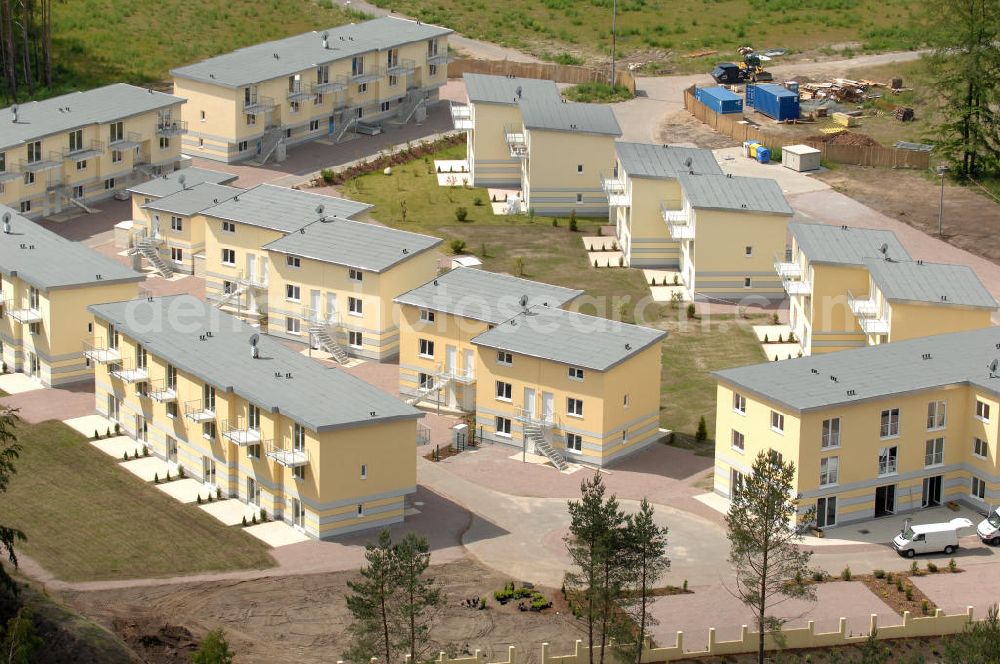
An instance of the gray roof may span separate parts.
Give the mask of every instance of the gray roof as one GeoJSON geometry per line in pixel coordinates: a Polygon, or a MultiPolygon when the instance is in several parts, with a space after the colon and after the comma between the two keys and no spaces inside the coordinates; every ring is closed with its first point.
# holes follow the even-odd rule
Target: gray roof
{"type": "Polygon", "coordinates": [[[518,88],[521,92],[521,98],[550,98],[556,101],[560,100],[560,92],[554,80],[513,77],[468,73],[464,73],[463,78],[470,103],[490,103],[514,105],[518,103],[518,88]]]}
{"type": "Polygon", "coordinates": [[[142,205],[143,208],[168,213],[185,216],[193,215],[242,193],[244,189],[208,182],[203,182],[142,205]]]}
{"type": "Polygon", "coordinates": [[[113,323],[119,331],[139,342],[152,354],[223,391],[232,392],[261,408],[284,415],[314,431],[323,431],[348,426],[422,417],[422,413],[375,387],[338,369],[325,366],[304,356],[281,341],[266,335],[258,335],[259,359],[251,359],[248,339],[258,331],[236,318],[191,295],[183,295],[93,305],[88,308],[98,317],[113,323]]]}
{"type": "Polygon", "coordinates": [[[722,171],[713,153],[706,149],[681,147],[640,143],[616,142],[617,155],[626,173],[631,177],[667,179],[675,179],[682,174],[687,174],[692,170],[696,173],[721,175],[722,171]],[[690,159],[690,167],[686,164],[690,159]]]}
{"type": "Polygon", "coordinates": [[[909,260],[910,256],[892,231],[844,226],[793,222],[788,225],[789,232],[795,239],[799,248],[803,252],[810,263],[821,263],[864,266],[864,259],[881,256],[880,249],[883,244],[888,248],[886,255],[895,260],[909,260]]]}
{"type": "Polygon", "coordinates": [[[75,286],[144,281],[146,276],[132,270],[122,263],[88,248],[81,243],[68,240],[21,216],[8,207],[0,205],[0,214],[11,214],[11,235],[0,233],[0,274],[11,277],[17,277],[42,290],[75,286]]]}
{"type": "Polygon", "coordinates": [[[876,258],[865,259],[865,265],[869,272],[872,280],[888,301],[912,302],[996,309],[998,304],[969,266],[907,261],[888,261],[876,258]]]}
{"type": "Polygon", "coordinates": [[[286,233],[297,230],[303,226],[318,220],[317,206],[322,205],[324,209],[322,216],[351,218],[374,207],[369,204],[267,184],[262,184],[245,191],[237,196],[205,210],[204,214],[216,218],[270,229],[286,233]]]}
{"type": "Polygon", "coordinates": [[[165,197],[180,190],[184,187],[191,188],[204,182],[227,185],[238,179],[238,175],[219,171],[194,167],[188,167],[163,175],[133,186],[127,190],[132,193],[157,198],[165,197]],[[179,181],[180,176],[184,176],[184,186],[179,181]]]}
{"type": "Polygon", "coordinates": [[[685,196],[693,208],[792,215],[793,210],[785,198],[777,182],[774,179],[723,175],[699,175],[682,175],[678,177],[685,196]]]}
{"type": "Polygon", "coordinates": [[[564,101],[559,98],[543,97],[523,97],[519,102],[524,127],[529,129],[599,134],[621,136],[622,132],[610,106],[601,104],[589,104],[564,101]]]}
{"type": "MultiPolygon", "coordinates": [[[[320,65],[371,52],[450,34],[451,29],[395,17],[383,17],[367,21],[332,27],[324,31],[313,31],[279,40],[254,45],[171,70],[173,76],[229,87],[238,87],[294,74],[320,65]],[[329,48],[323,49],[323,33],[328,35],[329,48]]],[[[372,62],[367,66],[374,67],[376,63],[372,62]]]]}
{"type": "Polygon", "coordinates": [[[549,360],[560,363],[598,371],[606,371],[665,337],[667,332],[545,306],[536,305],[472,339],[473,344],[549,360]]]}
{"type": "Polygon", "coordinates": [[[267,250],[374,272],[382,272],[405,260],[438,246],[443,241],[439,238],[395,229],[370,223],[337,218],[325,222],[316,221],[263,246],[267,250]]]}
{"type": "Polygon", "coordinates": [[[494,324],[499,324],[522,312],[521,298],[526,296],[528,306],[545,305],[552,307],[561,307],[582,294],[582,290],[571,289],[469,267],[458,267],[437,277],[433,280],[395,298],[395,302],[419,307],[494,324]]]}
{"type": "MultiPolygon", "coordinates": [[[[10,107],[0,110],[0,147],[11,147],[45,136],[99,123],[105,124],[139,114],[186,102],[183,98],[123,83],[118,83],[107,86],[71,93],[39,101],[17,104],[17,122],[13,122],[13,114],[10,107]]],[[[107,136],[101,135],[100,140],[106,141],[107,136]]]]}
{"type": "Polygon", "coordinates": [[[769,362],[714,372],[715,376],[723,382],[798,411],[816,409],[955,384],[970,384],[1000,395],[1000,378],[991,378],[988,366],[1000,353],[1000,327],[986,327],[978,330],[926,337],[776,362],[769,362]]]}

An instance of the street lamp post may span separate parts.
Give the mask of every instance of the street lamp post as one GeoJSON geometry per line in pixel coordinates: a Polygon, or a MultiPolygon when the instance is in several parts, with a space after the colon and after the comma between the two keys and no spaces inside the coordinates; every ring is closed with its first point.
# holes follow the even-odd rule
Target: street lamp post
{"type": "Polygon", "coordinates": [[[939,204],[938,233],[939,237],[943,237],[943,204],[944,190],[945,176],[949,169],[947,165],[939,165],[936,169],[937,174],[941,177],[941,184],[939,204]]]}

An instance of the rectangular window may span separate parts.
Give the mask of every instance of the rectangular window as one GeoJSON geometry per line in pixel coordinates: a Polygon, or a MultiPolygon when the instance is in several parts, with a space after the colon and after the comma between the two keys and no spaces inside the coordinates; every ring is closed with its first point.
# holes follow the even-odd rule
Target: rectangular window
{"type": "Polygon", "coordinates": [[[242,153],[247,151],[249,146],[248,141],[244,140],[238,142],[238,152],[242,153]]]}
{"type": "Polygon", "coordinates": [[[76,170],[81,171],[86,170],[88,166],[87,159],[76,161],[76,170]]]}
{"type": "Polygon", "coordinates": [[[364,516],[364,511],[363,504],[357,504],[356,511],[356,515],[359,519],[360,518],[364,516]]]}
{"type": "Polygon", "coordinates": [[[946,422],[947,402],[942,400],[928,402],[927,412],[927,429],[932,430],[945,428],[946,422]]]}
{"type": "Polygon", "coordinates": [[[316,94],[313,99],[313,102],[315,106],[319,106],[323,104],[324,100],[324,98],[323,94],[316,94]]]}
{"type": "Polygon", "coordinates": [[[738,413],[746,415],[746,400],[745,396],[739,393],[734,392],[733,397],[733,410],[738,413]]]}
{"type": "Polygon", "coordinates": [[[162,137],[162,135],[159,139],[159,150],[165,150],[169,149],[170,145],[170,141],[169,137],[162,137]]]}
{"type": "Polygon", "coordinates": [[[170,401],[165,404],[166,408],[166,415],[168,418],[175,419],[177,416],[177,403],[174,401],[170,401]]]}
{"type": "Polygon", "coordinates": [[[434,377],[427,373],[419,372],[418,375],[418,384],[419,388],[423,390],[428,389],[432,389],[434,386],[434,377]]]}
{"type": "Polygon", "coordinates": [[[288,334],[299,335],[300,333],[300,321],[298,318],[290,317],[285,318],[286,324],[286,331],[288,334]]]}
{"type": "Polygon", "coordinates": [[[570,451],[578,453],[582,451],[582,435],[571,433],[566,433],[566,449],[570,451]]]}
{"type": "Polygon", "coordinates": [[[361,270],[353,269],[349,269],[349,275],[348,273],[349,280],[357,282],[363,282],[363,274],[361,270]]]}
{"type": "MultiPolygon", "coordinates": [[[[368,89],[368,83],[362,83],[357,86],[357,94],[365,94],[368,89]]],[[[359,118],[361,110],[363,109],[359,108],[359,118]]]]}
{"type": "Polygon", "coordinates": [[[390,75],[389,78],[389,86],[392,87],[396,86],[398,83],[398,77],[395,75],[390,75]]]}
{"type": "Polygon", "coordinates": [[[839,457],[833,456],[820,459],[820,473],[819,482],[821,486],[836,484],[839,479],[839,457]]]}
{"type": "Polygon", "coordinates": [[[109,142],[113,143],[124,139],[124,126],[122,121],[109,124],[109,142]]]}
{"type": "Polygon", "coordinates": [[[568,371],[568,375],[570,379],[580,381],[584,380],[584,369],[575,367],[570,367],[568,371]]]}
{"type": "Polygon", "coordinates": [[[352,76],[359,76],[364,74],[364,60],[363,56],[357,56],[352,58],[352,76]]]}
{"type": "Polygon", "coordinates": [[[246,123],[249,127],[250,126],[256,125],[256,115],[254,114],[247,114],[246,117],[246,123]]]}
{"type": "Polygon", "coordinates": [[[900,412],[898,408],[894,408],[881,411],[880,432],[880,438],[887,438],[899,436],[899,418],[900,412]]]}
{"type": "Polygon", "coordinates": [[[247,446],[247,454],[248,458],[255,459],[261,459],[261,444],[251,444],[247,446]]]}
{"type": "Polygon", "coordinates": [[[298,466],[293,468],[293,478],[296,480],[305,480],[306,469],[305,466],[298,466]]]}
{"type": "Polygon", "coordinates": [[[990,405],[977,399],[976,404],[976,417],[985,422],[989,422],[990,418],[990,405]]]}
{"type": "Polygon", "coordinates": [[[181,217],[171,216],[170,224],[171,226],[171,230],[175,232],[183,232],[183,221],[181,217]]]}
{"type": "Polygon", "coordinates": [[[735,430],[732,430],[731,440],[731,444],[732,448],[741,451],[741,452],[745,450],[745,438],[744,434],[735,430]]]}
{"type": "Polygon", "coordinates": [[[511,420],[507,418],[496,416],[495,419],[495,430],[497,435],[507,437],[511,437],[511,420]]]}
{"type": "Polygon", "coordinates": [[[84,185],[77,185],[73,187],[73,198],[79,200],[84,198],[84,185]]]}
{"type": "Polygon", "coordinates": [[[383,112],[387,112],[391,109],[391,105],[389,101],[386,101],[381,103],[380,107],[380,111],[383,112]]]}
{"type": "Polygon", "coordinates": [[[236,263],[236,257],[235,250],[226,248],[221,249],[222,261],[223,265],[234,266],[236,263]]]}
{"type": "Polygon", "coordinates": [[[104,182],[104,190],[113,190],[115,187],[115,178],[107,178],[104,182]]]}
{"type": "Polygon", "coordinates": [[[745,247],[745,256],[748,257],[752,257],[753,253],[753,247],[748,245],[746,246],[745,247]]]}
{"type": "Polygon", "coordinates": [[[351,315],[359,316],[363,316],[363,305],[361,299],[352,297],[348,297],[348,310],[351,315]]]}
{"type": "Polygon", "coordinates": [[[431,323],[435,322],[435,312],[425,309],[421,309],[419,313],[419,321],[426,323],[431,323]]]}
{"type": "Polygon", "coordinates": [[[976,457],[984,459],[988,458],[989,447],[987,442],[977,437],[973,441],[973,453],[976,457]]]}
{"type": "Polygon", "coordinates": [[[311,120],[309,124],[309,131],[312,132],[318,131],[320,127],[320,123],[319,120],[311,120]]]}
{"type": "Polygon", "coordinates": [[[236,226],[234,222],[227,221],[223,221],[221,227],[223,232],[231,233],[235,233],[236,229],[236,226]]]}
{"type": "Polygon", "coordinates": [[[583,400],[570,397],[567,400],[567,414],[572,416],[583,417],[583,400]]]}
{"type": "Polygon", "coordinates": [[[817,521],[817,527],[831,527],[836,525],[837,499],[834,495],[830,497],[824,497],[817,499],[816,517],[817,521]]]}
{"type": "Polygon", "coordinates": [[[783,433],[784,429],[784,415],[772,410],[770,418],[771,422],[771,429],[776,432],[783,433]]]}
{"type": "Polygon", "coordinates": [[[840,446],[840,432],[841,422],[839,417],[823,420],[822,424],[822,429],[821,448],[832,448],[840,446]]]}
{"type": "Polygon", "coordinates": [[[170,250],[171,256],[171,260],[178,263],[183,262],[183,249],[179,247],[171,247],[170,250]]]}
{"type": "Polygon", "coordinates": [[[83,130],[73,130],[68,133],[69,143],[69,152],[80,151],[83,147],[83,130]]]}
{"type": "Polygon", "coordinates": [[[35,173],[31,171],[25,171],[23,181],[25,185],[30,185],[34,184],[35,180],[35,173]]]}
{"type": "Polygon", "coordinates": [[[119,150],[113,150],[111,154],[112,158],[111,161],[115,164],[123,162],[123,151],[119,150]]]}
{"type": "Polygon", "coordinates": [[[972,496],[981,500],[985,500],[986,484],[984,480],[978,477],[974,476],[971,479],[971,494],[972,496]]]}
{"type": "Polygon", "coordinates": [[[366,464],[362,464],[360,470],[360,478],[363,479],[367,479],[367,468],[366,464]]]}
{"type": "Polygon", "coordinates": [[[432,64],[428,66],[428,72],[430,77],[436,76],[438,68],[437,65],[432,64]]]}
{"type": "Polygon", "coordinates": [[[579,174],[583,174],[584,170],[584,168],[583,164],[579,164],[578,163],[576,172],[579,174]]]}
{"type": "Polygon", "coordinates": [[[26,213],[31,211],[31,201],[21,201],[19,209],[21,213],[26,213]]]}
{"type": "Polygon", "coordinates": [[[752,281],[751,277],[745,277],[743,286],[746,290],[752,287],[752,281]]]}
{"type": "Polygon", "coordinates": [[[925,444],[925,467],[930,466],[943,465],[944,438],[941,437],[927,440],[925,444]]]}
{"type": "Polygon", "coordinates": [[[225,280],[221,283],[223,283],[223,294],[227,295],[235,293],[236,289],[236,285],[235,282],[225,280]]]}
{"type": "Polygon", "coordinates": [[[497,364],[505,366],[512,366],[512,354],[508,352],[504,351],[497,351],[497,364]]]}
{"type": "Polygon", "coordinates": [[[296,302],[300,301],[300,286],[290,284],[286,284],[286,300],[288,300],[296,302]]]}
{"type": "Polygon", "coordinates": [[[576,203],[582,203],[583,201],[583,194],[579,193],[577,193],[576,196],[576,203]]]}
{"type": "Polygon", "coordinates": [[[623,398],[623,407],[627,409],[630,405],[630,398],[629,394],[625,394],[623,398]]]}
{"type": "Polygon", "coordinates": [[[27,160],[30,164],[41,160],[41,141],[33,141],[35,142],[28,143],[26,147],[27,151],[27,160]]]}
{"type": "Polygon", "coordinates": [[[878,465],[878,472],[879,476],[895,473],[897,469],[897,446],[881,448],[879,452],[878,465]]]}
{"type": "Polygon", "coordinates": [[[434,355],[434,342],[426,339],[418,339],[419,347],[419,356],[421,357],[433,359],[434,355]]]}
{"type": "Polygon", "coordinates": [[[300,107],[300,103],[297,101],[291,101],[289,104],[290,109],[290,113],[295,114],[299,113],[300,107]]]}
{"type": "Polygon", "coordinates": [[[496,381],[496,400],[511,402],[512,398],[512,385],[509,383],[501,381],[496,381]]]}
{"type": "Polygon", "coordinates": [[[730,474],[730,497],[732,497],[743,488],[743,473],[731,467],[730,474]]]}
{"type": "Polygon", "coordinates": [[[216,436],[216,426],[214,422],[205,422],[202,424],[203,432],[203,438],[210,440],[214,440],[216,436]]]}
{"type": "Polygon", "coordinates": [[[302,265],[299,257],[287,255],[286,258],[286,266],[293,268],[298,268],[302,265]]]}
{"type": "Polygon", "coordinates": [[[356,348],[361,348],[363,345],[363,336],[361,332],[353,331],[348,331],[348,342],[349,346],[356,348]]]}

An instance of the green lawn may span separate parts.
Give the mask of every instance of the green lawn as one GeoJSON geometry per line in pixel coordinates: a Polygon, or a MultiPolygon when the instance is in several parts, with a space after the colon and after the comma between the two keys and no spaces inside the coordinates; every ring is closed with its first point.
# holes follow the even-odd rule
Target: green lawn
{"type": "Polygon", "coordinates": [[[34,425],[20,424],[16,433],[24,448],[8,491],[0,500],[0,523],[23,530],[29,539],[18,547],[59,578],[72,581],[169,576],[228,570],[265,568],[275,565],[264,544],[239,529],[225,526],[195,506],[183,505],[119,467],[116,461],[92,447],[85,438],[62,423],[53,421],[34,425]]]}
{"type": "MultiPolygon", "coordinates": [[[[645,53],[652,59],[668,60],[708,71],[716,60],[735,58],[735,48],[746,43],[759,48],[782,47],[802,51],[839,43],[859,41],[865,49],[884,50],[909,47],[920,40],[916,30],[908,28],[913,3],[900,0],[697,0],[681,3],[674,0],[619,0],[617,48],[622,56],[645,53]],[[717,49],[721,53],[703,58],[690,59],[677,56],[703,49],[717,49]]],[[[511,0],[499,3],[488,0],[372,0],[375,5],[412,15],[424,21],[445,25],[471,37],[528,50],[551,61],[571,55],[588,59],[605,58],[610,54],[611,32],[611,0],[511,0]]]]}

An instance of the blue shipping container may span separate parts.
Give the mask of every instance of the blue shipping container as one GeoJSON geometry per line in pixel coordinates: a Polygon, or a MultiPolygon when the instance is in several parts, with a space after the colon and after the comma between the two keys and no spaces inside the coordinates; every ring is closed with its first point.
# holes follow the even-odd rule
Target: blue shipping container
{"type": "Polygon", "coordinates": [[[740,113],[743,111],[743,100],[736,94],[722,87],[712,87],[708,88],[696,88],[695,96],[697,100],[710,108],[717,113],[721,114],[740,113]]]}
{"type": "Polygon", "coordinates": [[[799,95],[779,85],[773,84],[747,84],[746,89],[746,102],[748,106],[770,117],[780,121],[791,119],[798,119],[800,114],[799,95]]]}

